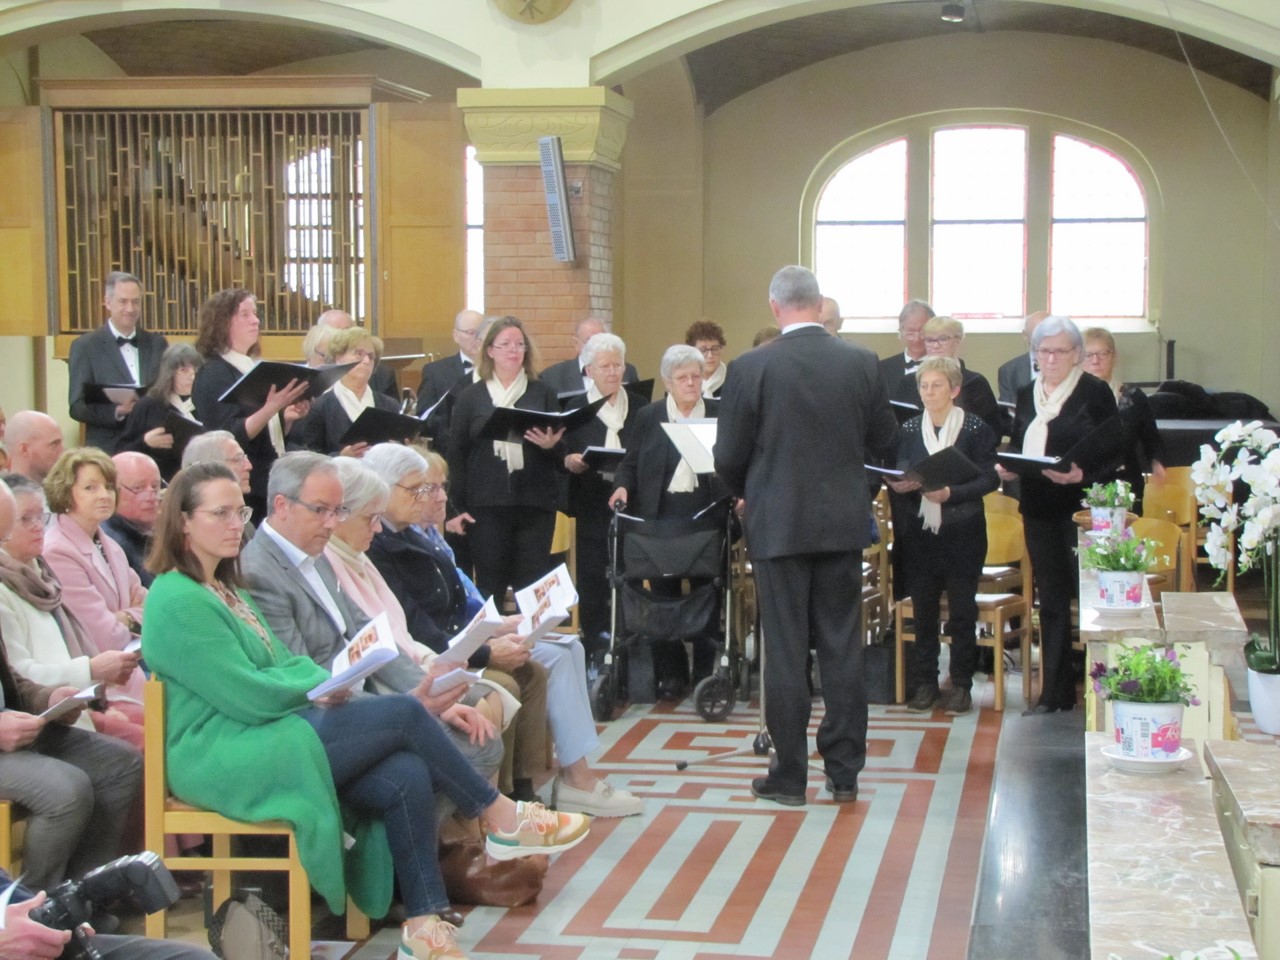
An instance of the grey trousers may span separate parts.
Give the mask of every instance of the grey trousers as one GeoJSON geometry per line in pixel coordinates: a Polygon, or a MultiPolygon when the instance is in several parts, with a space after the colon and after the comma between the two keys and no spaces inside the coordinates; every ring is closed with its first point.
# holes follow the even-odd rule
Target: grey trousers
{"type": "Polygon", "coordinates": [[[76,878],[117,856],[124,825],[139,790],[143,763],[139,752],[121,740],[53,722],[47,726],[30,746],[12,753],[0,753],[0,799],[13,801],[29,811],[23,856],[24,884],[32,889],[48,889],[68,878],[76,878]]]}

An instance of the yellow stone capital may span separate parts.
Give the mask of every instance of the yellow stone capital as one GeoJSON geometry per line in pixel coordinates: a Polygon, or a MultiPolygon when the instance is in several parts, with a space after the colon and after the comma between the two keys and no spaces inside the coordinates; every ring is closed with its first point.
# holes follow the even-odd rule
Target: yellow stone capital
{"type": "Polygon", "coordinates": [[[566,163],[588,163],[616,172],[621,169],[621,154],[628,124],[635,111],[631,102],[608,88],[594,86],[582,88],[515,89],[463,88],[458,90],[458,101],[469,137],[477,152],[477,159],[483,164],[530,164],[539,162],[538,139],[545,136],[560,136],[566,163]]]}

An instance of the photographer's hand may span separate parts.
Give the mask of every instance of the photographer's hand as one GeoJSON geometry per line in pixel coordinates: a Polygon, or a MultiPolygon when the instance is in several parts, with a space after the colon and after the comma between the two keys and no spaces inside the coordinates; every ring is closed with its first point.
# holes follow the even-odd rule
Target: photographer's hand
{"type": "Polygon", "coordinates": [[[31,919],[28,913],[45,902],[46,894],[42,891],[29,900],[6,907],[4,929],[0,931],[0,960],[56,960],[72,937],[70,931],[52,929],[31,919]]]}

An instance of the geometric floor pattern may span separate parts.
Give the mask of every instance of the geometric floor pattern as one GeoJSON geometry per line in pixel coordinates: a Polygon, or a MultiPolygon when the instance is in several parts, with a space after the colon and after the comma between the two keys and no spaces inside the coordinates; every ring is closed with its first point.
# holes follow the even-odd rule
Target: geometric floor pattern
{"type": "MultiPolygon", "coordinates": [[[[855,805],[830,803],[818,772],[811,774],[808,806],[792,809],[753,799],[748,782],[763,773],[765,760],[751,756],[676,771],[675,764],[750,745],[758,731],[756,709],[739,705],[726,723],[707,724],[686,704],[635,706],[601,730],[602,750],[595,765],[613,781],[646,797],[643,816],[595,823],[588,841],[554,860],[537,904],[519,909],[473,908],[458,939],[474,960],[520,957],[547,960],[797,960],[964,960],[1001,720],[988,704],[964,717],[916,716],[898,707],[872,706],[867,761],[855,805]]],[[[356,960],[384,960],[395,948],[396,930],[387,928],[354,953],[356,960]]],[[[815,703],[811,742],[822,708],[815,703]]]]}

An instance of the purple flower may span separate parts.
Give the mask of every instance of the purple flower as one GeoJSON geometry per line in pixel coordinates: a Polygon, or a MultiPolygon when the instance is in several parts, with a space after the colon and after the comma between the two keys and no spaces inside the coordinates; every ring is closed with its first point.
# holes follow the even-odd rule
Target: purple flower
{"type": "Polygon", "coordinates": [[[1095,661],[1090,672],[1090,677],[1096,680],[1106,675],[1107,671],[1107,667],[1103,662],[1095,661]]]}
{"type": "Polygon", "coordinates": [[[1135,695],[1139,693],[1141,688],[1140,681],[1133,679],[1121,681],[1119,688],[1119,692],[1129,695],[1135,695]]]}
{"type": "Polygon", "coordinates": [[[1201,701],[1193,695],[1190,699],[1190,706],[1196,707],[1201,705],[1201,701]]]}
{"type": "Polygon", "coordinates": [[[1165,649],[1165,658],[1169,661],[1175,664],[1177,663],[1177,657],[1175,649],[1172,646],[1165,649]]]}

